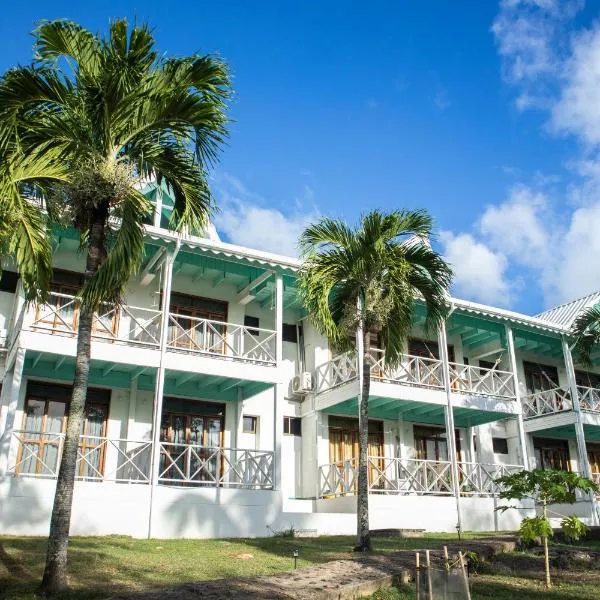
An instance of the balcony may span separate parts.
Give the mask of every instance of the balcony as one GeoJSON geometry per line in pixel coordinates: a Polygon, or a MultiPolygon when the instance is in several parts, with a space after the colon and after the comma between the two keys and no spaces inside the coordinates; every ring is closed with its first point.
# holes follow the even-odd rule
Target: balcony
{"type": "MultiPolygon", "coordinates": [[[[385,364],[385,359],[383,351],[376,349],[371,349],[370,377],[381,382],[437,389],[443,389],[443,375],[442,364],[440,360],[407,355],[402,355],[400,363],[393,369],[385,364]]],[[[347,352],[317,367],[316,372],[316,392],[321,393],[337,387],[357,378],[357,361],[355,352],[347,352]]]]}
{"type": "Polygon", "coordinates": [[[160,442],[160,452],[159,483],[169,485],[185,485],[217,487],[227,487],[249,489],[273,489],[273,451],[264,451],[240,449],[160,442]]]}
{"type": "MultiPolygon", "coordinates": [[[[452,495],[452,466],[450,461],[442,461],[399,458],[369,457],[369,493],[391,495],[452,495]]],[[[500,491],[495,479],[502,476],[522,470],[523,466],[462,462],[458,464],[459,488],[461,495],[492,496],[500,491]]],[[[355,494],[358,480],[358,459],[353,459],[321,466],[319,470],[319,496],[323,498],[355,494]]]]}
{"type": "MultiPolygon", "coordinates": [[[[161,442],[158,483],[171,486],[220,487],[248,489],[273,489],[273,451],[266,451],[161,442]]],[[[111,482],[137,484],[149,484],[151,480],[151,470],[152,442],[89,436],[80,436],[76,469],[76,480],[90,482],[111,482]]],[[[14,455],[8,472],[15,477],[26,477],[56,479],[60,465],[64,442],[64,433],[57,433],[14,430],[12,435],[14,455]]]]}
{"type": "MultiPolygon", "coordinates": [[[[440,359],[408,355],[402,355],[399,364],[393,368],[386,364],[384,351],[372,348],[370,365],[371,379],[381,382],[440,390],[444,390],[443,373],[443,363],[440,359]]],[[[515,398],[514,380],[512,372],[478,367],[449,362],[451,390],[456,393],[480,396],[490,396],[511,399],[515,398]]],[[[316,392],[320,394],[357,378],[357,364],[355,352],[348,352],[337,357],[332,360],[316,368],[316,392]]]]}
{"type": "MultiPolygon", "coordinates": [[[[81,435],[76,466],[76,481],[106,481],[148,484],[151,478],[150,469],[152,443],[148,441],[139,441],[124,439],[110,439],[105,437],[85,436],[81,435]]],[[[12,434],[13,443],[16,451],[16,457],[8,472],[16,477],[29,477],[55,479],[57,477],[64,444],[64,433],[58,433],[14,430],[12,434]]]]}
{"type": "MultiPolygon", "coordinates": [[[[523,410],[523,415],[525,419],[571,411],[573,406],[570,390],[561,387],[557,387],[549,390],[540,391],[527,395],[522,398],[523,410]]],[[[577,386],[581,410],[591,412],[600,412],[600,390],[594,388],[582,386],[577,386]]]]}
{"type": "Polygon", "coordinates": [[[188,316],[174,313],[169,313],[169,330],[167,344],[167,350],[172,351],[233,359],[234,360],[272,366],[276,366],[276,332],[272,330],[188,316]]]}
{"type": "MultiPolygon", "coordinates": [[[[128,305],[105,304],[94,316],[92,327],[92,339],[104,342],[154,348],[160,345],[161,311],[149,308],[145,308],[128,305]]],[[[50,293],[47,302],[31,309],[23,318],[23,329],[35,332],[40,332],[56,336],[76,337],[79,319],[79,302],[75,296],[59,293],[50,293]]]]}
{"type": "Polygon", "coordinates": [[[583,386],[577,386],[581,410],[593,412],[600,412],[600,389],[583,386]]]}

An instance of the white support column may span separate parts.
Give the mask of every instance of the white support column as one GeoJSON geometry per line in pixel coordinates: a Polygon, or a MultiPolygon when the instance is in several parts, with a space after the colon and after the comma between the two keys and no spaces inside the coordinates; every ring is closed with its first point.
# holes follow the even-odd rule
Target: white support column
{"type": "Polygon", "coordinates": [[[442,362],[444,378],[444,384],[447,400],[447,404],[445,410],[446,424],[446,428],[449,444],[449,449],[451,465],[453,490],[456,501],[457,515],[457,529],[462,533],[462,519],[460,503],[460,495],[456,443],[451,390],[449,360],[448,353],[446,327],[444,322],[439,330],[438,339],[438,343],[442,362]]]}
{"type": "Polygon", "coordinates": [[[2,392],[3,396],[6,394],[6,407],[5,411],[4,426],[0,438],[0,478],[4,476],[8,469],[12,435],[21,388],[26,350],[19,348],[16,353],[13,370],[5,378],[2,392]],[[5,393],[4,389],[5,385],[7,389],[5,393]]]}
{"type": "Polygon", "coordinates": [[[585,477],[591,478],[591,471],[587,455],[584,429],[581,419],[580,405],[571,351],[566,338],[562,335],[562,347],[569,386],[572,400],[573,410],[576,418],[575,425],[576,440],[578,452],[578,466],[579,473],[585,477]]]}
{"type": "Polygon", "coordinates": [[[275,319],[276,341],[276,348],[275,350],[277,367],[280,367],[283,356],[282,338],[283,324],[283,281],[281,273],[277,273],[275,277],[276,281],[275,306],[275,319]]]}
{"type": "Polygon", "coordinates": [[[517,423],[518,429],[519,443],[522,463],[525,469],[531,469],[532,466],[529,460],[527,441],[524,425],[522,407],[520,388],[519,383],[513,331],[511,327],[507,325],[505,329],[511,370],[513,375],[513,383],[515,391],[515,400],[518,404],[517,423]]]}
{"type": "Polygon", "coordinates": [[[165,369],[165,358],[168,335],[169,316],[173,266],[180,247],[180,239],[178,239],[175,249],[167,253],[166,259],[163,264],[162,314],[161,319],[160,353],[159,366],[156,373],[156,377],[153,410],[152,441],[151,480],[148,532],[148,538],[152,538],[152,519],[154,488],[158,483],[160,460],[160,429],[164,389],[165,369]]]}
{"type": "MultiPolygon", "coordinates": [[[[134,439],[133,432],[135,425],[135,420],[137,400],[138,384],[138,377],[134,376],[131,380],[130,385],[129,403],[128,412],[128,419],[127,424],[126,439],[130,440],[134,439]]],[[[129,442],[127,444],[127,451],[131,450],[129,442]]]]}
{"type": "MultiPolygon", "coordinates": [[[[281,419],[284,390],[282,382],[273,385],[274,404],[273,409],[273,423],[274,431],[273,435],[274,455],[273,462],[274,490],[281,490],[282,446],[283,423],[281,419]]],[[[279,374],[278,380],[282,378],[283,344],[283,279],[281,273],[276,273],[275,278],[275,320],[276,342],[275,354],[276,364],[279,374]]]]}

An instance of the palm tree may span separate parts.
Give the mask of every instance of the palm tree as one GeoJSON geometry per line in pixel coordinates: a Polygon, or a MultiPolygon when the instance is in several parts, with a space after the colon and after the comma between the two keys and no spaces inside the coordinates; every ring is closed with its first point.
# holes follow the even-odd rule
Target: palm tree
{"type": "MultiPolygon", "coordinates": [[[[169,59],[157,53],[151,31],[144,25],[129,27],[125,19],[112,22],[108,36],[95,35],[73,22],[61,20],[43,23],[34,31],[35,55],[32,65],[10,69],[0,80],[0,148],[10,162],[5,148],[19,148],[18,153],[31,162],[31,186],[37,184],[35,170],[44,182],[43,211],[23,211],[29,230],[11,235],[8,245],[13,250],[29,297],[44,298],[51,275],[51,243],[47,232],[51,226],[77,228],[86,258],[84,282],[79,294],[80,309],[74,382],[52,514],[42,589],[50,594],[66,587],[67,548],[79,435],[81,430],[90,365],[90,345],[93,314],[102,303],[119,301],[131,276],[138,271],[144,254],[144,220],[153,209],[140,191],[143,182],[152,179],[166,183],[175,198],[173,226],[198,231],[205,226],[213,205],[206,174],[227,134],[225,110],[231,84],[226,64],[208,54],[169,59]],[[46,177],[44,170],[46,164],[62,165],[69,177],[46,177]]],[[[31,199],[21,185],[21,193],[1,195],[2,214],[13,214],[18,207],[24,208],[31,199]]]]}
{"type": "Polygon", "coordinates": [[[592,351],[600,345],[600,306],[596,305],[585,310],[578,316],[573,325],[572,334],[575,339],[574,348],[574,353],[577,360],[580,364],[590,367],[593,366],[592,356],[592,351]]]}
{"type": "Polygon", "coordinates": [[[380,331],[384,343],[386,364],[392,366],[398,362],[413,324],[417,302],[422,300],[427,308],[426,327],[430,330],[439,326],[447,313],[446,298],[453,272],[440,255],[427,244],[432,231],[432,220],[426,211],[395,211],[388,214],[374,211],[361,217],[358,227],[354,229],[338,219],[325,218],[307,227],[299,239],[304,262],[299,275],[299,286],[307,309],[317,329],[339,349],[355,349],[357,353],[359,378],[361,382],[359,417],[359,458],[357,512],[357,551],[369,551],[370,545],[368,503],[368,402],[370,387],[370,331],[380,331]]]}

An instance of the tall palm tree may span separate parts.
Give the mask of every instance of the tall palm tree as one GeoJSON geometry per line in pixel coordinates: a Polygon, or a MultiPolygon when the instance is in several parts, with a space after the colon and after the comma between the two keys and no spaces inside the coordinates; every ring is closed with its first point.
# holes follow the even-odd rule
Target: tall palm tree
{"type": "MultiPolygon", "coordinates": [[[[227,134],[225,109],[231,83],[225,63],[207,54],[171,59],[157,53],[152,34],[146,25],[129,27],[125,19],[112,22],[107,36],[93,34],[74,22],[61,20],[44,23],[34,31],[35,53],[32,65],[10,69],[0,80],[0,150],[13,147],[31,164],[32,173],[45,180],[43,211],[23,213],[30,228],[10,236],[9,247],[13,248],[28,296],[44,298],[51,275],[51,243],[47,233],[50,225],[77,227],[86,259],[84,282],[79,294],[80,307],[74,380],[49,534],[47,558],[42,584],[44,592],[56,592],[66,587],[67,551],[76,461],[90,367],[90,346],[93,314],[103,302],[118,302],[131,276],[139,270],[144,251],[143,221],[153,209],[140,191],[144,180],[165,181],[175,198],[174,226],[197,231],[205,226],[213,204],[207,181],[207,172],[227,134]],[[53,177],[50,185],[43,171],[46,164],[62,165],[69,177],[53,177]]],[[[21,187],[21,194],[1,195],[2,214],[10,214],[30,200],[21,187]]]]}
{"type": "Polygon", "coordinates": [[[362,382],[360,391],[358,492],[357,503],[357,551],[370,551],[368,499],[368,403],[370,388],[370,331],[380,331],[384,343],[386,364],[392,366],[398,362],[413,324],[417,301],[422,300],[427,308],[426,325],[428,329],[437,328],[445,317],[447,310],[446,296],[453,272],[440,255],[432,249],[426,241],[432,233],[432,220],[426,211],[395,211],[388,214],[374,211],[361,217],[358,227],[353,229],[340,220],[325,218],[307,227],[299,239],[304,262],[299,275],[300,289],[307,309],[317,329],[339,349],[356,349],[359,378],[362,382]]]}
{"type": "Polygon", "coordinates": [[[574,353],[575,357],[580,364],[590,367],[593,366],[592,355],[592,349],[600,347],[600,305],[594,305],[581,313],[574,322],[572,330],[572,334],[575,339],[574,348],[574,353]]]}

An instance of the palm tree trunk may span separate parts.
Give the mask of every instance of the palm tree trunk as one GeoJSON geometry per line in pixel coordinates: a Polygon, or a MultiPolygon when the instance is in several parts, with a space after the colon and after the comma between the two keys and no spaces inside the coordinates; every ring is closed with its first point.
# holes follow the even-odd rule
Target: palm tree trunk
{"type": "Polygon", "coordinates": [[[361,327],[363,338],[362,382],[359,412],[359,453],[358,476],[357,515],[357,527],[358,531],[356,551],[366,552],[371,550],[371,544],[369,526],[368,488],[369,488],[368,475],[368,402],[370,390],[370,338],[369,331],[361,327]]]}
{"type": "MultiPolygon", "coordinates": [[[[89,376],[92,326],[95,308],[83,305],[80,312],[77,342],[75,371],[72,395],[68,415],[62,456],[58,475],[54,502],[50,525],[46,562],[41,588],[45,594],[55,594],[67,588],[67,554],[74,486],[77,462],[79,439],[83,423],[89,376]]],[[[89,279],[99,268],[104,248],[104,229],[108,211],[108,204],[103,204],[93,210],[87,257],[85,278],[89,279]]]]}

